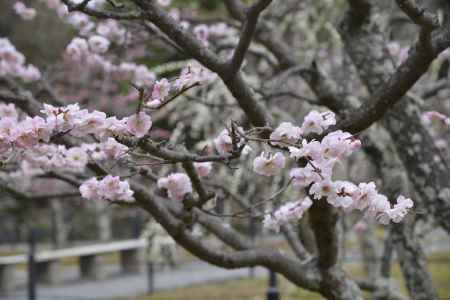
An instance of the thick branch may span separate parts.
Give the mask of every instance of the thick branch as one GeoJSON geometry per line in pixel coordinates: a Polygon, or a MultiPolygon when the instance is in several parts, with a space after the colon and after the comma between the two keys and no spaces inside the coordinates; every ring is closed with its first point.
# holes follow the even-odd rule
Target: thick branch
{"type": "Polygon", "coordinates": [[[245,82],[238,71],[234,76],[229,76],[229,71],[226,63],[222,61],[211,51],[201,43],[190,33],[185,31],[174,19],[169,16],[155,4],[147,1],[139,0],[133,0],[141,9],[146,19],[154,24],[171,39],[181,47],[192,57],[214,72],[218,73],[252,124],[257,127],[263,127],[268,125],[269,121],[269,117],[261,103],[258,102],[254,93],[245,82]]]}
{"type": "Polygon", "coordinates": [[[192,235],[183,223],[172,216],[170,212],[163,206],[163,202],[149,195],[144,188],[138,185],[134,185],[133,188],[138,204],[149,212],[167,231],[179,244],[192,253],[202,259],[210,263],[224,268],[231,269],[247,267],[262,266],[269,268],[283,275],[292,282],[308,289],[317,291],[319,276],[313,265],[307,264],[302,264],[285,256],[278,251],[274,251],[262,249],[254,250],[241,250],[230,253],[221,251],[215,251],[203,243],[203,241],[192,235]]]}
{"type": "Polygon", "coordinates": [[[243,28],[240,37],[238,44],[230,61],[228,64],[229,72],[228,76],[234,76],[241,66],[244,60],[247,51],[251,43],[253,36],[255,32],[258,19],[261,12],[267,8],[272,1],[273,0],[260,0],[257,2],[246,11],[246,16],[243,28]]]}
{"type": "Polygon", "coordinates": [[[78,4],[73,3],[71,0],[61,0],[68,8],[69,12],[76,11],[81,11],[91,16],[103,19],[132,20],[138,19],[142,19],[142,14],[137,12],[125,13],[120,12],[102,11],[95,10],[88,7],[87,4],[90,1],[84,1],[78,4]]]}
{"type": "Polygon", "coordinates": [[[427,11],[423,8],[416,4],[415,1],[409,0],[395,0],[400,9],[402,9],[407,16],[415,23],[420,26],[429,29],[434,29],[440,27],[439,21],[437,16],[427,11]]]}

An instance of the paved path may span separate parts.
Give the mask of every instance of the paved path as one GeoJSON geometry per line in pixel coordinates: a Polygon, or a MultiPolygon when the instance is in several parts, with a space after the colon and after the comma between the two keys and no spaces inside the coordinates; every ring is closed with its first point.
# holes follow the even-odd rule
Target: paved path
{"type": "MultiPolygon", "coordinates": [[[[38,300],[109,300],[117,298],[129,299],[147,293],[147,277],[145,272],[134,275],[119,275],[119,269],[116,267],[109,267],[108,272],[111,276],[106,279],[97,281],[84,281],[76,280],[77,272],[75,268],[64,271],[64,283],[56,286],[38,286],[38,300]]],[[[198,284],[212,282],[220,282],[228,280],[247,277],[250,269],[226,270],[201,262],[196,261],[182,266],[173,271],[166,270],[162,271],[157,271],[155,278],[155,289],[159,291],[198,284]]],[[[27,300],[25,287],[12,293],[7,295],[0,295],[0,300],[27,300]]],[[[262,268],[255,268],[256,276],[263,276],[267,272],[262,268]]]]}

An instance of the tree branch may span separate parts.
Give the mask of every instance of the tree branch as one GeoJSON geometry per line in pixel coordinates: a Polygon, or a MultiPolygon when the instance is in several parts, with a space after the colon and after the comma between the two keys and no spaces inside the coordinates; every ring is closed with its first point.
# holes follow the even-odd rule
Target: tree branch
{"type": "Polygon", "coordinates": [[[271,269],[283,275],[289,280],[298,285],[313,291],[318,291],[319,275],[313,264],[302,264],[295,260],[291,259],[276,251],[262,249],[252,250],[241,250],[230,253],[221,251],[215,251],[203,243],[203,241],[192,235],[183,223],[172,216],[168,210],[163,205],[164,201],[160,201],[148,194],[144,188],[139,185],[135,184],[132,187],[135,192],[135,197],[139,205],[150,213],[167,231],[178,243],[193,254],[206,261],[217,266],[229,269],[248,267],[263,266],[271,269]]]}
{"type": "Polygon", "coordinates": [[[77,5],[70,0],[61,0],[68,8],[69,12],[78,11],[88,14],[88,15],[102,19],[130,20],[142,19],[143,15],[137,12],[127,13],[105,11],[100,11],[89,8],[87,5],[90,0],[85,0],[77,5]]]}
{"type": "Polygon", "coordinates": [[[240,37],[238,44],[231,59],[228,64],[228,76],[234,76],[241,66],[244,60],[247,51],[250,45],[254,35],[259,16],[263,10],[265,10],[270,4],[273,0],[259,0],[246,11],[245,16],[246,16],[243,28],[240,37]]]}
{"type": "Polygon", "coordinates": [[[409,0],[395,0],[400,9],[416,24],[429,30],[432,30],[437,28],[440,26],[438,17],[435,15],[427,11],[423,8],[416,4],[415,1],[409,0]]]}

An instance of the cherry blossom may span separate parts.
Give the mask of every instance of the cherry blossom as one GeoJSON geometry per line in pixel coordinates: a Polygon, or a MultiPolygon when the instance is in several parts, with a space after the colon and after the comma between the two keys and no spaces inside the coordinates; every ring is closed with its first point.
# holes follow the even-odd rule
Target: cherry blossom
{"type": "Polygon", "coordinates": [[[143,112],[139,112],[139,113],[129,117],[128,118],[126,122],[127,128],[129,132],[135,136],[135,137],[140,138],[146,135],[150,129],[152,125],[152,121],[150,116],[143,112]]]}
{"type": "Polygon", "coordinates": [[[282,153],[278,152],[273,155],[262,152],[261,155],[255,158],[253,164],[253,169],[257,174],[265,176],[272,176],[280,172],[285,166],[285,158],[282,153]]]}
{"type": "MultiPolygon", "coordinates": [[[[384,224],[392,220],[399,223],[413,205],[411,200],[400,196],[397,205],[391,208],[388,199],[383,195],[379,194],[373,182],[356,184],[348,181],[333,181],[333,169],[336,164],[353,153],[361,147],[361,142],[349,133],[338,130],[329,133],[323,137],[321,141],[303,139],[301,145],[288,147],[291,158],[298,162],[301,159],[305,159],[305,166],[292,169],[289,174],[293,187],[303,189],[316,201],[325,201],[334,207],[348,211],[355,209],[363,212],[367,218],[374,218],[384,224]]],[[[334,114],[326,112],[322,113],[312,111],[306,116],[301,129],[306,132],[320,134],[327,128],[335,123],[334,114]]],[[[279,164],[274,164],[274,157],[266,157],[263,153],[254,160],[254,171],[259,174],[271,176],[284,166],[285,161],[279,164]]],[[[290,144],[297,141],[300,136],[299,130],[289,123],[283,123],[273,132],[277,131],[277,138],[282,137],[282,130],[294,132],[298,135],[292,136],[292,140],[285,142],[290,144]]],[[[273,217],[267,217],[266,223],[270,227],[277,223],[273,217]]],[[[273,144],[272,137],[269,143],[273,144]]]]}
{"type": "Polygon", "coordinates": [[[194,163],[194,166],[197,172],[200,177],[207,177],[210,173],[212,170],[212,163],[210,162],[201,162],[197,163],[194,163]]]}
{"type": "Polygon", "coordinates": [[[153,88],[152,95],[152,99],[161,101],[165,99],[169,94],[170,90],[170,85],[169,81],[165,78],[162,79],[156,82],[153,88]]]}
{"type": "Polygon", "coordinates": [[[285,224],[292,220],[296,220],[300,219],[303,215],[313,204],[312,200],[308,197],[304,198],[304,199],[293,202],[289,202],[278,208],[275,212],[270,214],[266,214],[263,223],[264,227],[278,231],[281,225],[285,224]]]}
{"type": "Polygon", "coordinates": [[[36,16],[36,10],[32,8],[27,7],[23,2],[19,1],[16,1],[13,7],[16,14],[20,16],[23,20],[31,20],[35,18],[36,16]]]}
{"type": "Polygon", "coordinates": [[[105,53],[108,49],[110,44],[109,40],[102,36],[98,35],[94,35],[89,38],[88,43],[91,51],[95,53],[105,53]]]}
{"type": "Polygon", "coordinates": [[[270,136],[271,142],[274,145],[286,146],[286,145],[295,143],[301,138],[302,132],[301,128],[293,125],[292,123],[287,122],[283,122],[272,132],[270,136]]]}
{"type": "Polygon", "coordinates": [[[80,172],[84,171],[84,169],[88,162],[88,156],[86,152],[80,147],[73,147],[66,152],[66,158],[69,166],[73,168],[78,172],[80,172]]]}
{"type": "Polygon", "coordinates": [[[99,150],[103,153],[105,158],[108,159],[119,159],[124,157],[127,153],[129,149],[128,147],[116,141],[116,139],[109,137],[106,141],[99,144],[99,150]]]}
{"type": "Polygon", "coordinates": [[[302,168],[295,168],[290,171],[289,175],[292,180],[293,185],[297,187],[305,187],[309,186],[309,185],[314,182],[322,180],[321,179],[320,175],[317,173],[311,165],[307,165],[306,167],[302,168]]]}
{"type": "Polygon", "coordinates": [[[176,200],[182,201],[186,195],[192,193],[192,186],[190,178],[186,174],[182,173],[173,173],[168,176],[161,178],[158,180],[157,184],[159,188],[162,188],[167,190],[169,198],[176,200]]]}
{"type": "Polygon", "coordinates": [[[434,121],[439,121],[446,125],[450,126],[450,117],[447,116],[439,112],[435,111],[428,111],[422,114],[422,119],[425,124],[430,124],[434,121]]]}
{"type": "Polygon", "coordinates": [[[6,104],[0,103],[0,118],[11,118],[17,120],[18,116],[18,113],[14,104],[6,104]]]}
{"type": "Polygon", "coordinates": [[[397,202],[394,206],[394,207],[388,210],[384,213],[379,216],[379,221],[384,224],[387,224],[391,219],[394,223],[398,223],[401,222],[408,212],[414,205],[413,201],[412,200],[401,195],[397,198],[397,202]]]}
{"type": "Polygon", "coordinates": [[[66,53],[72,60],[79,61],[84,57],[89,54],[89,45],[87,40],[83,38],[76,37],[70,42],[66,48],[66,53]]]}
{"type": "Polygon", "coordinates": [[[20,78],[26,82],[36,81],[36,80],[40,79],[41,75],[40,71],[36,67],[32,65],[25,66],[25,58],[22,53],[18,52],[8,39],[4,38],[0,38],[0,76],[8,76],[20,78]]]}
{"type": "Polygon", "coordinates": [[[304,121],[301,127],[303,134],[306,135],[311,133],[322,134],[323,131],[329,127],[336,124],[335,114],[329,111],[322,113],[316,111],[312,111],[305,116],[304,121]]]}
{"type": "Polygon", "coordinates": [[[79,189],[82,197],[88,200],[107,200],[111,201],[132,202],[134,201],[133,195],[134,193],[130,188],[128,181],[121,181],[118,176],[109,175],[101,180],[97,180],[96,178],[92,178],[86,181],[81,185],[79,189]]]}

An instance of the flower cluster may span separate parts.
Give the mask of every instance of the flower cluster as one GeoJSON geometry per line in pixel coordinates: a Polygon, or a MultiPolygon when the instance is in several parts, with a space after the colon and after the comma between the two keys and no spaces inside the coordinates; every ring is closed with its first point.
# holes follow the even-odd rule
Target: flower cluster
{"type": "MultiPolygon", "coordinates": [[[[306,189],[313,200],[327,201],[331,205],[346,211],[355,210],[364,211],[366,216],[376,218],[379,222],[386,224],[391,220],[399,223],[413,205],[412,201],[401,196],[397,199],[397,203],[393,207],[385,196],[378,193],[374,182],[356,184],[346,181],[332,181],[333,169],[335,165],[361,147],[361,142],[349,133],[338,130],[327,134],[321,141],[304,139],[300,142],[301,136],[313,133],[321,134],[328,128],[336,123],[334,114],[330,112],[320,113],[312,110],[305,118],[301,128],[289,123],[282,123],[272,134],[270,138],[270,144],[288,148],[291,158],[297,162],[301,160],[305,162],[305,166],[291,169],[290,176],[292,184],[295,188],[306,189]]],[[[312,199],[308,198],[302,202],[296,202],[288,203],[266,218],[265,223],[268,227],[276,228],[281,224],[302,215],[304,211],[309,208],[312,199]]],[[[256,157],[253,163],[253,168],[256,173],[266,176],[273,176],[280,172],[286,165],[285,158],[282,153],[278,152],[274,155],[268,155],[263,152],[260,156],[256,157]]]]}
{"type": "Polygon", "coordinates": [[[16,49],[7,38],[0,38],[0,76],[10,76],[20,78],[27,82],[35,81],[40,79],[41,75],[40,71],[34,66],[30,64],[25,67],[25,59],[24,55],[16,50],[16,49]]]}
{"type": "Polygon", "coordinates": [[[33,169],[48,170],[56,170],[77,173],[83,173],[87,164],[88,164],[89,158],[88,154],[83,147],[74,147],[67,149],[64,145],[40,144],[30,149],[25,151],[23,157],[28,164],[29,167],[33,169]]]}
{"type": "Polygon", "coordinates": [[[23,2],[19,1],[18,1],[14,4],[13,8],[16,14],[20,16],[23,20],[31,20],[35,18],[36,16],[36,10],[32,8],[27,7],[23,2]]]}
{"type": "Polygon", "coordinates": [[[435,111],[427,111],[422,114],[422,121],[426,124],[428,125],[435,121],[439,122],[447,126],[450,126],[450,117],[447,116],[439,112],[435,111]]]}
{"type": "Polygon", "coordinates": [[[183,68],[180,74],[176,80],[172,84],[167,78],[163,78],[155,82],[152,89],[148,102],[146,104],[147,108],[156,109],[163,105],[167,99],[171,91],[174,90],[179,92],[184,89],[191,87],[196,84],[206,84],[212,82],[217,78],[216,74],[204,68],[200,65],[196,63],[197,64],[190,64],[183,68]]]}
{"type": "Polygon", "coordinates": [[[156,78],[154,73],[149,70],[147,66],[128,62],[123,62],[116,66],[102,55],[108,50],[110,43],[108,39],[100,35],[94,35],[87,39],[77,37],[73,39],[68,45],[65,50],[66,58],[69,62],[78,64],[85,63],[87,67],[101,71],[106,74],[110,74],[115,80],[132,80],[135,84],[143,86],[149,86],[153,84],[156,78]]]}
{"type": "Polygon", "coordinates": [[[57,134],[69,134],[78,137],[83,137],[91,134],[103,142],[99,145],[104,157],[115,158],[120,156],[128,150],[125,146],[110,138],[120,136],[130,135],[138,138],[142,137],[150,130],[152,123],[150,116],[142,112],[120,120],[115,117],[107,117],[105,113],[98,111],[89,112],[85,109],[80,109],[79,104],[73,104],[63,107],[55,107],[44,103],[44,109],[41,111],[46,115],[46,119],[38,116],[32,118],[28,117],[20,121],[17,118],[17,111],[11,106],[0,106],[0,155],[4,154],[13,149],[17,149],[28,150],[40,145],[40,142],[49,142],[50,138],[57,134]]]}
{"type": "Polygon", "coordinates": [[[68,149],[63,145],[45,144],[39,144],[27,150],[23,153],[23,157],[30,167],[34,169],[49,170],[47,171],[54,170],[76,173],[80,173],[84,172],[87,165],[91,159],[96,161],[111,160],[116,160],[121,159],[127,156],[129,149],[128,147],[116,141],[114,138],[111,137],[101,143],[83,144],[78,147],[72,147],[68,149]]]}
{"type": "Polygon", "coordinates": [[[134,201],[133,195],[134,193],[130,188],[128,181],[121,181],[118,176],[113,176],[109,175],[102,179],[101,181],[96,178],[92,178],[88,180],[81,185],[79,189],[81,194],[83,198],[90,200],[107,200],[111,201],[132,202],[134,201]]]}
{"type": "Polygon", "coordinates": [[[285,224],[289,222],[289,220],[295,220],[301,219],[303,215],[313,204],[312,200],[308,197],[304,198],[304,199],[293,202],[289,202],[285,204],[278,209],[274,213],[265,215],[263,222],[263,227],[271,229],[278,231],[281,225],[285,224]]]}

